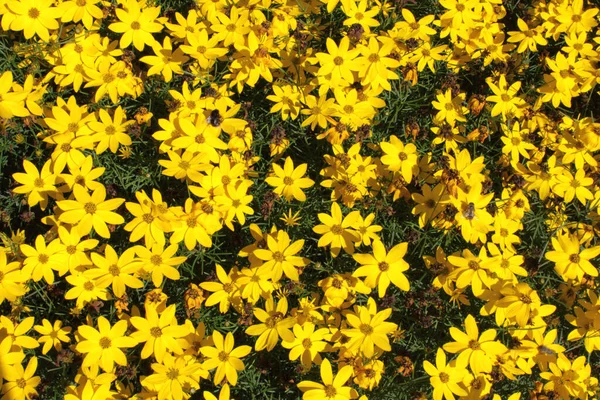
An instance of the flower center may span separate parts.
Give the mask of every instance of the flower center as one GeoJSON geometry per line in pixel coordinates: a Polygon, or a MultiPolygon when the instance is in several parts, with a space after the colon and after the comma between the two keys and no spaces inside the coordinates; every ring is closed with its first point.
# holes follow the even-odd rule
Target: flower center
{"type": "Polygon", "coordinates": [[[331,227],[331,232],[336,235],[340,235],[343,233],[343,229],[341,225],[337,224],[331,227]]]}
{"type": "Polygon", "coordinates": [[[311,338],[306,338],[302,341],[302,345],[304,349],[310,349],[312,347],[312,343],[310,339],[311,338]]]}
{"type": "Polygon", "coordinates": [[[470,349],[475,350],[479,350],[480,348],[480,344],[475,340],[470,340],[468,345],[470,349]]]}
{"type": "Polygon", "coordinates": [[[449,382],[449,378],[450,378],[448,374],[444,372],[442,372],[439,374],[439,378],[442,383],[446,383],[449,382]]]}
{"type": "Polygon", "coordinates": [[[170,380],[174,380],[178,378],[179,374],[179,373],[178,369],[174,368],[170,368],[168,371],[167,376],[170,380]]]}
{"type": "Polygon", "coordinates": [[[337,394],[337,392],[336,388],[332,385],[326,385],[325,388],[325,394],[327,398],[335,398],[337,394]]]}
{"type": "Polygon", "coordinates": [[[133,21],[131,24],[131,28],[134,30],[139,30],[141,28],[141,24],[137,21],[133,21]]]}
{"type": "Polygon", "coordinates": [[[162,336],[162,332],[161,328],[157,327],[152,327],[150,331],[151,336],[158,338],[162,336]]]}
{"type": "Polygon", "coordinates": [[[380,271],[385,272],[389,270],[389,268],[390,268],[388,263],[384,261],[379,263],[378,266],[380,270],[380,271]]]}
{"type": "Polygon", "coordinates": [[[284,177],[283,181],[284,185],[292,185],[294,181],[293,180],[291,177],[286,177],[288,176],[284,177]]]}
{"type": "Polygon", "coordinates": [[[27,381],[25,379],[21,378],[20,378],[16,380],[16,384],[20,389],[24,389],[27,385],[27,381]]]}
{"type": "Polygon", "coordinates": [[[112,275],[114,276],[118,276],[120,273],[120,269],[115,263],[108,268],[108,272],[112,275]]]}
{"type": "Polygon", "coordinates": [[[580,259],[580,258],[579,254],[571,254],[569,257],[569,261],[576,264],[579,263],[580,259]]]}
{"type": "Polygon", "coordinates": [[[40,15],[40,11],[36,8],[31,8],[30,10],[29,8],[28,14],[29,18],[33,19],[37,19],[40,15]]]}
{"type": "Polygon", "coordinates": [[[40,178],[36,178],[34,181],[34,186],[38,188],[42,188],[44,185],[44,180],[40,178]]]}
{"type": "Polygon", "coordinates": [[[42,264],[46,264],[49,260],[49,256],[45,254],[39,254],[38,257],[38,262],[42,264]]]}
{"type": "Polygon", "coordinates": [[[283,262],[285,258],[285,256],[280,251],[276,251],[278,252],[273,253],[273,259],[277,262],[283,262]]]}
{"type": "Polygon", "coordinates": [[[336,66],[339,66],[343,64],[344,60],[342,57],[338,56],[336,57],[335,57],[333,61],[336,66]]]}
{"type": "Polygon", "coordinates": [[[84,205],[84,210],[89,214],[94,214],[97,210],[96,204],[92,202],[89,202],[84,205]]]}
{"type": "Polygon", "coordinates": [[[361,324],[359,328],[360,332],[364,334],[365,335],[369,335],[373,333],[373,327],[367,324],[361,324]]]}
{"type": "Polygon", "coordinates": [[[222,362],[227,362],[229,359],[229,354],[223,351],[221,351],[218,355],[218,359],[222,362]]]}
{"type": "Polygon", "coordinates": [[[99,342],[100,347],[103,349],[107,349],[111,347],[111,339],[107,337],[102,337],[99,342]]]}
{"type": "Polygon", "coordinates": [[[88,281],[84,283],[83,288],[87,291],[93,291],[94,289],[94,284],[92,282],[88,281]]]}
{"type": "Polygon", "coordinates": [[[150,259],[150,261],[153,265],[158,266],[161,264],[162,264],[162,257],[159,255],[153,255],[150,259]]]}
{"type": "Polygon", "coordinates": [[[145,223],[150,224],[153,222],[154,218],[151,213],[147,213],[143,214],[142,218],[145,223]]]}

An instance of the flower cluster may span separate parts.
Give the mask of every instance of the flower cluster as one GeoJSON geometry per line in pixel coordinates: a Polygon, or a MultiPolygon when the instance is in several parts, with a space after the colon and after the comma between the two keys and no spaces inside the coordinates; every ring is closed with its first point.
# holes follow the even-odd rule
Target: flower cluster
{"type": "Polygon", "coordinates": [[[408,393],[401,386],[410,385],[413,398],[517,400],[528,393],[531,399],[591,399],[600,396],[600,279],[597,265],[600,254],[600,126],[594,111],[600,109],[600,9],[582,0],[538,0],[527,2],[488,0],[442,0],[435,2],[368,0],[200,0],[179,2],[140,0],[0,0],[0,104],[0,183],[0,223],[12,232],[0,235],[0,399],[15,400],[62,396],[66,399],[219,399],[295,394],[305,400],[364,400],[408,393]],[[271,377],[278,364],[286,379],[271,377]]]}

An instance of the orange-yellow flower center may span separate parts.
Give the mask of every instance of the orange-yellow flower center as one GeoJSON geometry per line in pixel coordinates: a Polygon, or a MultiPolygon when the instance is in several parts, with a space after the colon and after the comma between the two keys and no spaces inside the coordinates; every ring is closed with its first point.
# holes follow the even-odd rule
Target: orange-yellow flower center
{"type": "Polygon", "coordinates": [[[21,378],[17,379],[15,383],[16,383],[17,387],[21,388],[19,389],[24,389],[27,385],[27,381],[25,379],[21,378]]]}
{"type": "Polygon", "coordinates": [[[150,224],[152,223],[154,219],[153,215],[149,213],[144,213],[146,214],[143,214],[142,218],[145,223],[150,224]]]}
{"type": "Polygon", "coordinates": [[[34,186],[38,188],[42,188],[44,186],[44,182],[43,179],[39,178],[36,178],[34,181],[34,186]]]}
{"type": "Polygon", "coordinates": [[[141,24],[137,21],[133,21],[131,24],[131,28],[134,30],[139,30],[141,28],[141,24]]]}
{"type": "Polygon", "coordinates": [[[470,349],[475,350],[479,350],[480,348],[480,344],[475,340],[470,340],[468,345],[470,349]]]}
{"type": "Polygon", "coordinates": [[[331,232],[336,235],[340,235],[343,233],[343,229],[341,225],[337,224],[331,227],[331,232]]]}
{"type": "Polygon", "coordinates": [[[42,264],[46,264],[49,260],[49,256],[45,254],[39,254],[38,257],[38,262],[42,264]]]}
{"type": "Polygon", "coordinates": [[[227,352],[221,351],[218,355],[218,359],[222,362],[227,362],[229,359],[229,354],[227,352]]]}
{"type": "Polygon", "coordinates": [[[302,342],[302,344],[303,348],[308,349],[310,349],[312,347],[312,343],[310,339],[311,338],[305,338],[302,342]]]}
{"type": "Polygon", "coordinates": [[[89,202],[84,205],[84,209],[86,213],[90,214],[94,214],[97,210],[97,208],[96,204],[92,202],[89,202]]]}
{"type": "Polygon", "coordinates": [[[84,290],[89,291],[93,291],[94,289],[94,284],[92,282],[88,281],[83,284],[83,286],[84,290]]]}
{"type": "Polygon", "coordinates": [[[344,60],[342,57],[338,56],[336,56],[333,60],[334,64],[337,66],[339,66],[343,64],[344,60]]]}
{"type": "Polygon", "coordinates": [[[325,394],[327,398],[335,398],[337,394],[337,392],[336,388],[332,385],[326,385],[325,388],[325,394]]]}
{"type": "Polygon", "coordinates": [[[150,331],[151,336],[157,338],[162,336],[162,332],[161,328],[157,327],[152,327],[150,331]]]}
{"type": "Polygon", "coordinates": [[[167,375],[168,379],[173,380],[177,379],[179,375],[179,373],[178,369],[174,368],[170,368],[167,373],[167,375]]]}
{"type": "Polygon", "coordinates": [[[283,181],[284,185],[292,185],[294,181],[291,177],[285,176],[287,177],[284,177],[283,181]]]}
{"type": "Polygon", "coordinates": [[[273,259],[277,262],[283,262],[285,260],[285,256],[280,251],[276,251],[278,252],[273,253],[273,259]]]}
{"type": "Polygon", "coordinates": [[[36,8],[31,8],[28,10],[28,14],[29,18],[33,19],[37,19],[40,15],[40,11],[36,8]]]}
{"type": "Polygon", "coordinates": [[[390,267],[388,263],[384,261],[382,263],[381,261],[378,265],[380,271],[384,272],[388,271],[390,267]]]}
{"type": "Polygon", "coordinates": [[[118,276],[120,273],[120,269],[116,264],[112,264],[114,265],[109,266],[108,271],[111,275],[116,276],[118,276]]]}
{"type": "Polygon", "coordinates": [[[151,264],[156,265],[154,266],[159,266],[163,261],[161,256],[159,255],[152,255],[150,259],[151,264]]]}
{"type": "Polygon", "coordinates": [[[449,378],[450,378],[448,374],[444,372],[442,372],[439,374],[439,378],[442,383],[446,383],[449,382],[449,378]]]}

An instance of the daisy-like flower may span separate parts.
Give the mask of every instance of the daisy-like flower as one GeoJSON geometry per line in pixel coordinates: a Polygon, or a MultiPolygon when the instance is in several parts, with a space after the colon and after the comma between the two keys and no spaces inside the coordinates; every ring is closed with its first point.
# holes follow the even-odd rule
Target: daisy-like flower
{"type": "Polygon", "coordinates": [[[158,393],[158,399],[164,399],[182,400],[189,398],[188,391],[199,389],[199,382],[201,377],[207,379],[208,375],[194,357],[189,355],[175,357],[167,352],[164,359],[159,363],[153,363],[151,366],[154,374],[148,376],[141,381],[142,385],[149,386],[155,388],[158,393]]]}
{"type": "Polygon", "coordinates": [[[42,210],[46,209],[48,202],[48,196],[56,193],[56,175],[51,170],[52,160],[47,161],[39,172],[34,164],[27,160],[23,160],[23,166],[26,173],[13,173],[13,179],[22,185],[13,189],[13,193],[24,194],[28,194],[28,205],[32,207],[39,203],[42,210]]]}
{"type": "Polygon", "coordinates": [[[160,13],[160,7],[150,7],[146,6],[142,8],[140,4],[135,0],[129,0],[124,3],[125,7],[116,9],[116,15],[120,22],[111,23],[108,27],[111,31],[122,34],[120,41],[120,47],[125,50],[132,42],[137,51],[142,51],[146,45],[151,46],[156,42],[152,34],[162,31],[163,25],[157,21],[160,13]]]}
{"type": "Polygon", "coordinates": [[[259,259],[264,261],[266,266],[272,270],[272,278],[274,282],[280,281],[283,272],[290,280],[299,281],[299,274],[297,268],[302,268],[309,264],[310,260],[296,255],[302,248],[304,244],[304,240],[299,240],[292,243],[287,232],[281,230],[275,235],[267,235],[267,249],[256,249],[253,254],[259,259]]]}
{"type": "Polygon", "coordinates": [[[59,24],[56,20],[61,17],[61,10],[53,6],[54,2],[51,0],[16,0],[6,2],[6,7],[17,16],[10,25],[10,29],[14,31],[23,31],[26,39],[30,39],[36,34],[45,42],[50,41],[50,30],[54,30],[59,28],[59,24]]]}
{"type": "Polygon", "coordinates": [[[516,95],[521,87],[521,82],[517,81],[508,86],[505,75],[501,74],[497,85],[495,84],[491,78],[485,79],[488,85],[494,94],[487,97],[485,101],[496,103],[492,109],[491,114],[494,117],[502,114],[504,120],[518,113],[519,107],[526,105],[526,101],[516,95]]]}
{"type": "Polygon", "coordinates": [[[443,346],[444,350],[453,353],[459,353],[457,361],[458,364],[468,364],[473,372],[477,375],[481,373],[490,373],[497,355],[505,353],[508,349],[501,343],[495,340],[496,336],[496,330],[492,329],[487,330],[480,335],[475,319],[470,313],[465,320],[465,325],[466,333],[454,327],[450,327],[450,333],[455,342],[447,343],[443,346]]]}
{"type": "Polygon", "coordinates": [[[324,358],[320,368],[321,379],[322,383],[310,381],[301,381],[297,386],[303,393],[303,400],[315,400],[319,399],[344,400],[354,399],[358,397],[356,390],[349,386],[345,386],[346,382],[352,377],[354,371],[352,365],[346,365],[340,369],[334,377],[330,361],[324,358]]]}
{"type": "Polygon", "coordinates": [[[266,349],[270,352],[276,346],[280,336],[285,341],[292,341],[294,336],[289,329],[293,327],[295,323],[294,318],[286,317],[288,306],[287,298],[283,297],[276,305],[272,297],[269,297],[265,304],[265,310],[258,308],[254,308],[254,316],[263,323],[252,325],[245,330],[247,334],[253,336],[259,336],[255,345],[255,351],[266,349]]]}
{"type": "Polygon", "coordinates": [[[97,320],[98,329],[88,325],[79,325],[78,332],[82,339],[75,347],[77,352],[84,354],[82,366],[89,366],[94,364],[98,364],[105,371],[110,373],[113,369],[115,363],[122,366],[127,366],[127,359],[122,349],[133,347],[137,344],[137,340],[125,335],[128,325],[127,320],[120,320],[111,327],[110,323],[105,317],[101,316],[97,320]]]}
{"type": "Polygon", "coordinates": [[[423,366],[427,374],[430,375],[430,382],[433,387],[433,400],[454,399],[454,395],[465,396],[469,393],[461,385],[464,377],[468,373],[466,369],[466,362],[459,363],[456,359],[447,364],[447,358],[443,349],[438,348],[436,356],[436,363],[435,367],[430,361],[424,361],[423,366]]]}
{"type": "Polygon", "coordinates": [[[355,230],[350,229],[355,223],[360,213],[356,212],[352,212],[345,217],[343,217],[341,209],[337,202],[333,202],[331,208],[331,215],[319,212],[318,217],[322,224],[315,226],[312,230],[316,233],[322,235],[317,245],[320,247],[331,245],[331,253],[335,258],[339,253],[342,247],[346,253],[353,254],[354,250],[354,242],[361,240],[359,235],[355,230]]]}
{"type": "Polygon", "coordinates": [[[135,260],[138,266],[151,274],[153,282],[156,287],[161,287],[164,276],[172,280],[180,280],[180,273],[175,267],[186,261],[187,257],[183,256],[173,257],[177,252],[179,248],[178,244],[172,244],[166,247],[155,243],[151,248],[140,246],[135,246],[135,251],[139,258],[135,260]]]}
{"type": "Polygon", "coordinates": [[[373,288],[378,288],[379,298],[384,297],[390,282],[404,291],[408,291],[410,287],[409,281],[403,273],[410,268],[408,264],[403,258],[407,251],[408,247],[408,243],[401,243],[395,246],[387,253],[384,244],[379,240],[373,241],[373,254],[354,254],[353,259],[362,265],[354,271],[353,276],[362,277],[366,277],[365,282],[366,286],[373,288]]]}
{"type": "Polygon", "coordinates": [[[53,325],[45,317],[42,321],[42,325],[38,325],[34,326],[35,331],[42,335],[38,340],[39,344],[43,344],[42,354],[47,354],[53,346],[59,353],[62,349],[62,342],[69,343],[70,339],[68,335],[71,331],[71,327],[63,327],[63,322],[59,320],[56,320],[53,325]]]}
{"type": "Polygon", "coordinates": [[[99,187],[90,195],[87,190],[80,186],[74,186],[73,193],[76,200],[63,200],[57,202],[58,207],[64,211],[59,217],[59,221],[75,225],[77,225],[78,233],[82,236],[89,234],[94,229],[98,235],[104,238],[110,238],[110,233],[107,224],[119,225],[125,222],[124,218],[119,214],[114,211],[126,200],[119,198],[105,200],[106,196],[106,190],[104,186],[99,187]]]}
{"type": "Polygon", "coordinates": [[[202,365],[203,368],[209,370],[216,369],[214,377],[214,383],[218,384],[222,382],[224,378],[227,378],[228,383],[235,387],[238,376],[237,371],[242,371],[245,367],[241,359],[246,356],[252,351],[251,347],[245,345],[234,348],[234,339],[232,333],[228,332],[225,338],[220,332],[214,331],[212,335],[214,346],[204,346],[200,348],[200,352],[207,358],[202,365]]]}
{"type": "Polygon", "coordinates": [[[98,115],[101,121],[93,120],[88,123],[88,127],[92,130],[94,142],[97,142],[95,150],[98,155],[109,149],[113,153],[117,153],[119,146],[130,146],[132,143],[131,137],[126,133],[128,126],[135,122],[132,120],[128,120],[124,110],[120,106],[115,109],[112,119],[106,110],[100,108],[98,115]]]}
{"type": "Polygon", "coordinates": [[[138,330],[130,335],[131,337],[139,341],[139,343],[145,343],[141,353],[142,360],[154,355],[158,362],[163,362],[165,355],[171,352],[177,354],[182,354],[183,350],[177,340],[189,334],[183,326],[178,325],[175,317],[176,305],[173,304],[168,307],[159,315],[155,309],[151,307],[146,308],[146,316],[144,317],[131,316],[130,323],[138,330]]]}
{"type": "Polygon", "coordinates": [[[279,195],[282,195],[288,202],[293,198],[300,201],[306,201],[306,196],[302,190],[312,187],[314,185],[314,181],[308,178],[304,177],[307,169],[307,164],[301,164],[295,168],[291,158],[287,156],[283,168],[276,164],[272,164],[274,175],[266,178],[267,185],[268,184],[275,187],[274,192],[279,195]]]}
{"type": "Polygon", "coordinates": [[[554,250],[546,252],[545,258],[555,263],[555,269],[560,276],[566,281],[572,279],[582,280],[584,273],[594,277],[598,276],[598,269],[589,261],[600,254],[600,246],[595,246],[581,250],[581,244],[577,236],[569,234],[562,234],[551,238],[554,250]]]}
{"type": "Polygon", "coordinates": [[[375,350],[382,351],[391,351],[388,334],[392,332],[398,328],[397,324],[386,321],[392,313],[392,308],[387,308],[377,313],[374,302],[370,302],[374,311],[364,306],[359,306],[356,312],[348,313],[346,316],[349,328],[344,329],[340,332],[351,339],[346,345],[348,350],[354,351],[356,355],[359,351],[365,358],[371,358],[375,354],[375,350]]]}
{"type": "Polygon", "coordinates": [[[25,370],[21,364],[16,364],[11,368],[6,369],[3,374],[5,382],[2,387],[3,399],[11,400],[14,399],[29,399],[37,397],[38,393],[35,389],[41,381],[40,377],[34,375],[38,365],[37,357],[32,357],[29,361],[25,370]]]}

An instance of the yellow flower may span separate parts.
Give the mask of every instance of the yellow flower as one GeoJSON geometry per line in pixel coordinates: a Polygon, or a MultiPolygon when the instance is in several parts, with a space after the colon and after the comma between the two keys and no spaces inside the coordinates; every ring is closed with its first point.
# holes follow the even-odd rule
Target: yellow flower
{"type": "Polygon", "coordinates": [[[42,210],[46,209],[48,202],[48,196],[56,194],[56,175],[51,170],[52,161],[48,160],[44,165],[41,171],[38,171],[34,164],[27,160],[23,160],[23,166],[26,173],[13,173],[13,179],[22,185],[13,189],[13,193],[24,194],[28,194],[28,205],[32,207],[39,203],[42,210]]]}
{"type": "Polygon", "coordinates": [[[53,325],[45,317],[42,321],[42,325],[33,326],[35,330],[42,335],[37,341],[44,344],[42,351],[42,354],[47,354],[53,346],[59,353],[62,349],[62,342],[69,343],[70,339],[68,335],[71,331],[71,327],[62,327],[63,322],[59,320],[56,320],[53,325]]]}
{"type": "Polygon", "coordinates": [[[116,15],[120,22],[111,23],[108,27],[111,31],[122,34],[120,41],[120,48],[125,49],[133,42],[134,47],[139,51],[142,51],[146,45],[152,46],[155,42],[155,38],[151,34],[161,32],[164,26],[156,21],[160,13],[160,7],[153,7],[145,6],[145,1],[143,6],[135,0],[127,0],[124,4],[124,8],[120,8],[116,9],[116,15]]]}
{"type": "Polygon", "coordinates": [[[301,164],[295,168],[291,158],[287,156],[283,168],[276,164],[272,164],[273,170],[275,176],[267,177],[266,180],[267,184],[275,187],[274,191],[276,194],[283,195],[288,202],[293,198],[300,201],[306,201],[306,196],[302,190],[314,186],[314,181],[304,177],[307,169],[307,164],[301,164]]]}
{"type": "Polygon", "coordinates": [[[434,119],[435,119],[437,125],[441,125],[441,121],[446,121],[449,125],[454,126],[456,121],[466,122],[465,114],[469,113],[467,108],[462,105],[466,97],[465,93],[460,93],[453,98],[451,89],[447,89],[446,92],[437,94],[436,97],[437,101],[432,102],[433,107],[438,111],[434,119]]]}
{"type": "Polygon", "coordinates": [[[331,244],[331,252],[332,256],[336,257],[342,248],[349,254],[353,254],[354,250],[354,242],[361,240],[359,235],[355,230],[350,229],[355,223],[360,214],[357,212],[352,212],[345,217],[343,217],[341,209],[337,202],[333,202],[331,208],[331,215],[319,213],[318,218],[323,223],[312,228],[315,233],[322,235],[318,242],[320,248],[331,244]]]}
{"type": "Polygon", "coordinates": [[[162,47],[156,40],[152,45],[152,48],[156,56],[144,56],[139,60],[151,66],[148,70],[148,76],[159,74],[162,74],[166,82],[171,82],[174,73],[180,75],[184,73],[181,67],[182,64],[189,60],[189,57],[185,56],[182,50],[178,48],[173,52],[170,36],[165,36],[162,47]]]}
{"type": "Polygon", "coordinates": [[[206,379],[209,376],[203,371],[201,366],[195,357],[187,355],[179,356],[175,357],[167,352],[164,359],[159,363],[153,363],[151,366],[154,374],[148,376],[141,381],[142,385],[152,388],[158,393],[158,398],[163,399],[183,400],[189,398],[188,391],[199,389],[199,382],[201,377],[206,379]]]}
{"type": "Polygon", "coordinates": [[[138,257],[135,262],[140,268],[151,274],[153,284],[157,287],[161,287],[164,276],[172,280],[180,280],[180,273],[175,267],[184,262],[187,258],[184,256],[173,257],[177,252],[179,248],[178,244],[172,244],[165,248],[159,244],[155,244],[150,248],[139,246],[135,246],[135,251],[138,257]]]}
{"type": "Polygon", "coordinates": [[[176,305],[169,306],[159,314],[153,307],[146,308],[146,315],[144,318],[135,316],[130,317],[130,322],[137,330],[131,334],[131,338],[135,339],[140,343],[145,343],[141,353],[142,360],[154,355],[159,363],[163,362],[165,355],[171,352],[177,355],[183,354],[183,350],[177,340],[189,334],[182,325],[178,325],[175,317],[176,305]]]}
{"type": "Polygon", "coordinates": [[[525,101],[516,95],[521,86],[521,82],[519,81],[514,82],[510,87],[508,86],[505,75],[501,73],[499,80],[498,85],[494,84],[491,78],[487,78],[486,82],[492,91],[494,95],[486,97],[486,101],[496,103],[492,109],[491,114],[494,117],[502,114],[504,120],[513,116],[518,116],[523,112],[518,109],[523,107],[526,103],[525,101]]]}
{"type": "Polygon", "coordinates": [[[50,38],[49,30],[54,30],[59,28],[59,24],[57,20],[61,15],[61,10],[53,6],[53,0],[21,0],[17,1],[8,1],[5,6],[16,16],[10,25],[10,29],[14,31],[24,31],[24,35],[26,39],[30,39],[36,34],[45,42],[49,42],[50,38]]]}
{"type": "Polygon", "coordinates": [[[414,174],[416,176],[418,161],[416,150],[416,146],[411,143],[405,145],[394,135],[390,135],[390,142],[382,142],[379,144],[385,155],[381,157],[381,163],[387,167],[389,171],[395,172],[397,171],[401,172],[402,177],[406,183],[411,183],[414,174]]]}
{"type": "Polygon", "coordinates": [[[75,275],[68,275],[65,280],[73,287],[66,292],[64,296],[66,300],[76,299],[76,304],[78,309],[82,309],[86,305],[98,299],[107,300],[109,295],[106,289],[110,285],[110,281],[97,281],[77,272],[75,275]]]}
{"type": "Polygon", "coordinates": [[[124,223],[124,218],[119,214],[113,211],[119,207],[125,200],[120,198],[105,200],[106,196],[106,189],[102,186],[96,189],[91,195],[82,186],[75,186],[73,192],[75,200],[63,200],[57,202],[58,207],[64,211],[59,217],[59,221],[71,224],[77,226],[78,232],[81,236],[87,235],[94,229],[97,234],[104,238],[110,238],[110,232],[106,223],[117,225],[124,223]]]}
{"type": "Polygon", "coordinates": [[[238,347],[234,349],[234,339],[232,333],[228,332],[225,338],[219,331],[213,331],[212,338],[214,343],[214,347],[210,346],[204,346],[200,348],[200,352],[207,358],[202,365],[203,368],[209,370],[216,369],[214,377],[214,383],[219,384],[226,378],[228,383],[235,387],[238,376],[237,371],[242,371],[245,367],[243,363],[240,359],[248,355],[251,351],[251,347],[246,345],[238,347]]]}
{"type": "MultiPolygon", "coordinates": [[[[131,233],[129,240],[132,242],[138,242],[143,236],[146,248],[156,244],[164,246],[165,242],[165,237],[164,233],[170,231],[170,224],[159,210],[162,207],[166,208],[165,204],[156,204],[150,199],[144,190],[134,193],[139,203],[130,202],[126,202],[125,205],[128,210],[135,218],[126,224],[124,229],[131,233]]],[[[153,189],[153,197],[161,196],[157,189],[153,189]]]]}
{"type": "Polygon", "coordinates": [[[22,274],[24,280],[32,279],[36,282],[44,278],[48,284],[54,283],[54,274],[53,270],[59,271],[63,275],[67,272],[68,266],[61,262],[60,252],[64,249],[59,240],[55,239],[47,245],[43,235],[37,235],[35,242],[35,248],[24,243],[20,247],[21,252],[27,257],[23,264],[22,274]]]}
{"type": "Polygon", "coordinates": [[[457,361],[458,364],[469,364],[472,371],[477,375],[481,373],[490,373],[497,356],[509,351],[503,344],[495,340],[496,336],[496,330],[492,329],[487,330],[480,335],[475,319],[470,313],[465,320],[465,325],[466,333],[454,327],[450,327],[450,334],[456,342],[447,343],[443,346],[444,350],[453,353],[459,353],[457,361]]]}
{"type": "Polygon", "coordinates": [[[554,250],[546,252],[545,256],[547,259],[554,262],[556,272],[566,281],[572,279],[581,280],[585,274],[595,277],[598,276],[598,269],[589,261],[600,255],[600,246],[596,246],[581,250],[581,245],[577,236],[569,234],[560,234],[551,238],[554,250]]]}
{"type": "Polygon", "coordinates": [[[309,381],[302,381],[297,384],[298,388],[303,392],[303,400],[329,399],[334,400],[345,400],[354,399],[358,397],[357,391],[349,386],[345,386],[346,382],[352,377],[354,371],[352,365],[346,365],[339,370],[334,378],[330,361],[324,358],[320,368],[322,384],[317,382],[309,381]]]}
{"type": "Polygon", "coordinates": [[[35,388],[41,382],[41,378],[37,376],[32,376],[35,374],[38,364],[37,357],[33,356],[29,361],[25,370],[21,364],[16,364],[11,368],[6,369],[4,372],[4,380],[6,381],[2,387],[3,398],[10,399],[29,399],[37,397],[38,393],[35,388]]]}
{"type": "Polygon", "coordinates": [[[6,252],[2,249],[0,249],[0,277],[3,277],[0,280],[0,305],[6,300],[13,302],[19,297],[26,293],[27,289],[23,282],[27,279],[21,272],[21,264],[16,261],[7,263],[7,257],[6,252]]]}
{"type": "Polygon", "coordinates": [[[97,0],[69,0],[61,3],[59,7],[61,11],[61,22],[76,22],[82,21],[87,30],[91,30],[95,19],[99,20],[103,18],[103,12],[97,5],[96,7],[97,0]]]}
{"type": "Polygon", "coordinates": [[[101,286],[107,287],[111,284],[114,295],[119,299],[126,294],[126,288],[139,289],[143,287],[142,281],[133,275],[138,271],[139,267],[134,261],[135,253],[135,248],[130,248],[125,250],[120,257],[113,248],[107,244],[104,251],[105,256],[95,253],[91,253],[91,258],[95,268],[90,268],[83,272],[84,276],[93,280],[101,286]]]}
{"type": "Polygon", "coordinates": [[[467,372],[465,363],[459,363],[456,359],[448,364],[445,352],[439,347],[436,356],[436,366],[426,360],[423,364],[424,370],[430,377],[430,382],[433,387],[433,400],[442,400],[443,398],[452,399],[454,395],[463,396],[468,394],[461,384],[467,372]]]}
{"type": "Polygon", "coordinates": [[[360,68],[359,64],[352,62],[360,54],[358,49],[349,50],[350,44],[349,37],[345,36],[340,40],[339,47],[334,40],[328,37],[326,43],[327,53],[320,52],[315,54],[320,66],[318,71],[318,75],[323,76],[331,75],[330,81],[330,85],[334,87],[339,86],[344,86],[344,81],[348,84],[354,82],[354,77],[352,71],[356,71],[360,68]]]}
{"type": "Polygon", "coordinates": [[[82,339],[76,346],[75,350],[80,353],[84,354],[82,366],[89,366],[97,363],[106,372],[112,372],[115,363],[122,366],[127,366],[127,359],[122,349],[133,347],[137,344],[137,340],[125,335],[128,327],[127,321],[123,320],[118,321],[111,327],[110,323],[104,316],[99,316],[97,321],[98,329],[88,325],[79,325],[78,332],[82,339]]]}
{"type": "Polygon", "coordinates": [[[203,289],[213,293],[206,300],[205,305],[209,307],[219,303],[220,305],[219,309],[222,314],[227,312],[231,304],[237,305],[240,300],[240,290],[238,286],[231,276],[230,272],[229,276],[222,267],[218,263],[216,266],[216,273],[217,277],[220,282],[202,282],[199,286],[203,289]]]}
{"type": "Polygon", "coordinates": [[[302,364],[306,370],[309,370],[313,362],[318,365],[323,361],[319,353],[327,351],[329,344],[324,340],[325,336],[329,333],[329,329],[323,328],[315,330],[315,325],[310,322],[305,322],[302,326],[298,324],[293,325],[294,341],[289,341],[283,340],[282,345],[285,349],[290,349],[289,360],[297,360],[299,357],[302,364]]]}
{"type": "Polygon", "coordinates": [[[206,391],[203,392],[204,400],[230,400],[230,388],[228,384],[224,384],[219,393],[219,397],[218,398],[216,397],[212,394],[206,391]]]}
{"type": "Polygon", "coordinates": [[[295,255],[302,249],[304,243],[303,239],[291,243],[288,233],[280,229],[275,237],[274,233],[267,237],[267,249],[256,249],[253,254],[259,259],[264,261],[266,266],[272,271],[272,278],[275,283],[280,280],[283,273],[290,279],[294,281],[299,281],[299,275],[298,268],[302,268],[309,264],[310,260],[295,255]]]}
{"type": "Polygon", "coordinates": [[[373,357],[376,352],[387,351],[391,351],[388,335],[398,328],[397,324],[386,321],[392,313],[392,308],[387,308],[377,313],[373,299],[369,297],[372,310],[364,306],[358,306],[355,312],[351,312],[345,315],[349,326],[347,329],[342,329],[341,333],[351,339],[346,345],[347,349],[368,358],[373,357]]]}
{"type": "Polygon", "coordinates": [[[120,106],[115,109],[113,119],[106,110],[100,109],[98,113],[101,121],[93,120],[88,123],[88,127],[94,132],[93,137],[97,142],[95,150],[97,154],[101,154],[108,149],[113,153],[117,153],[119,146],[130,146],[132,143],[131,137],[126,133],[128,126],[132,124],[133,120],[128,120],[124,110],[120,106]]]}
{"type": "Polygon", "coordinates": [[[293,341],[294,336],[289,329],[293,327],[295,323],[294,317],[286,317],[288,306],[287,298],[283,297],[276,305],[272,296],[265,301],[265,310],[258,308],[254,308],[254,316],[263,323],[252,325],[245,330],[247,334],[253,336],[259,336],[255,345],[255,350],[260,351],[266,348],[270,352],[277,344],[280,336],[283,341],[293,341]]]}
{"type": "Polygon", "coordinates": [[[402,258],[406,253],[408,247],[408,243],[401,243],[395,246],[387,253],[384,244],[379,240],[373,241],[373,255],[369,254],[354,254],[353,259],[362,265],[353,272],[353,276],[360,277],[366,277],[365,282],[366,286],[373,288],[378,288],[378,293],[380,298],[384,296],[390,283],[405,291],[410,290],[410,284],[403,272],[409,269],[409,264],[402,258]]]}

